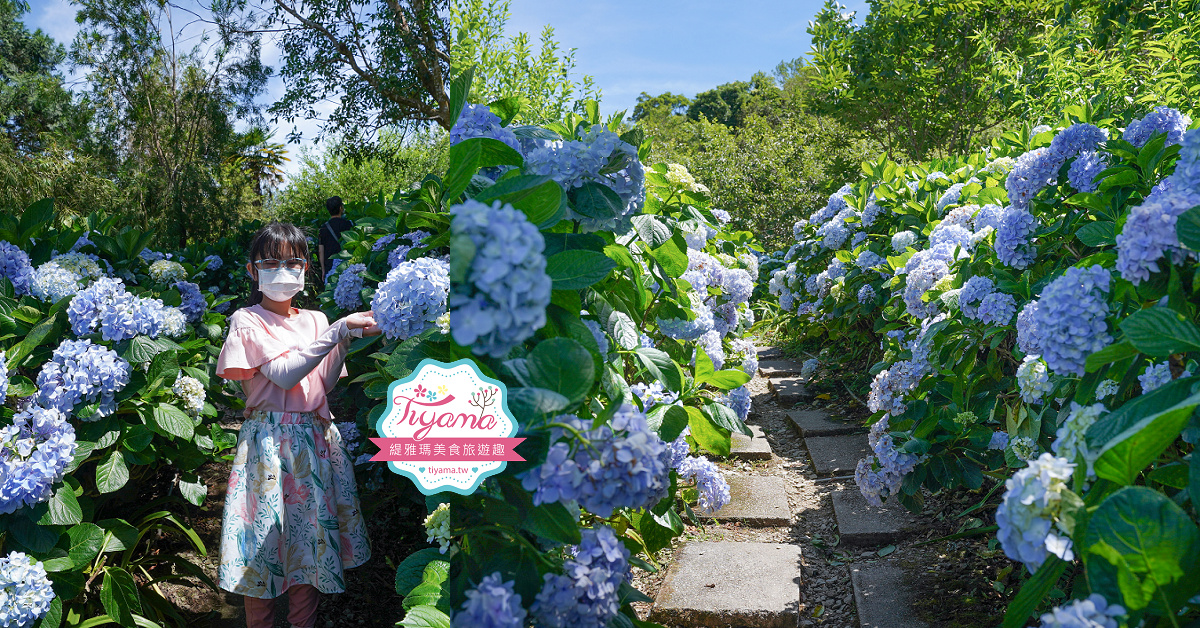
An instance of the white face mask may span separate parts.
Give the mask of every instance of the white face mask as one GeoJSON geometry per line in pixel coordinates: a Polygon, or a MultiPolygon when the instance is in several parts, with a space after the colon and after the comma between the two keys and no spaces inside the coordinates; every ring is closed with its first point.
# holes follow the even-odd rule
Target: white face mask
{"type": "Polygon", "coordinates": [[[267,297],[274,301],[281,302],[289,300],[301,291],[304,286],[304,275],[302,270],[289,270],[284,268],[273,270],[259,270],[259,289],[267,297]]]}

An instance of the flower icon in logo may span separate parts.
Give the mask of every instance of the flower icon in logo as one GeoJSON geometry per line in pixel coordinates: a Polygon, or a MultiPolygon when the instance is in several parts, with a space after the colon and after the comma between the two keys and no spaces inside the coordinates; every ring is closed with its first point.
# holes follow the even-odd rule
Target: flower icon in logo
{"type": "Polygon", "coordinates": [[[438,395],[432,390],[428,390],[425,395],[428,400],[432,401],[438,395]]]}
{"type": "Polygon", "coordinates": [[[444,385],[439,385],[438,388],[438,393],[442,395],[443,395],[447,394],[448,388],[444,385]]]}
{"type": "Polygon", "coordinates": [[[414,395],[418,397],[425,395],[427,390],[424,386],[419,384],[414,390],[414,395]]]}

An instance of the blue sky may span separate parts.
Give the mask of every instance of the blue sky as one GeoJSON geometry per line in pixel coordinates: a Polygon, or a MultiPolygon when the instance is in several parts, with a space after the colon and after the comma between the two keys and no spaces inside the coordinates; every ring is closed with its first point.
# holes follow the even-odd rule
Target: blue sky
{"type": "MultiPolygon", "coordinates": [[[[808,22],[821,8],[822,0],[775,1],[761,0],[692,0],[688,2],[657,0],[595,0],[585,3],[556,0],[512,0],[508,34],[527,31],[535,42],[545,23],[555,27],[555,37],[562,48],[576,48],[577,75],[592,74],[603,93],[601,110],[605,115],[624,109],[631,113],[637,97],[643,90],[653,95],[668,91],[691,96],[725,82],[748,79],[755,71],[770,71],[781,61],[804,55],[809,49],[808,22]]],[[[76,9],[66,0],[33,0],[24,22],[49,34],[67,46],[78,30],[74,20],[76,9]]],[[[302,145],[287,145],[294,158],[316,133],[316,122],[301,124],[306,139],[302,145]]],[[[282,82],[276,78],[270,82],[264,102],[270,102],[282,95],[282,82]]],[[[268,42],[264,47],[264,62],[277,66],[277,49],[268,42]]],[[[845,2],[861,19],[866,12],[865,0],[845,2]]],[[[281,140],[289,128],[280,128],[275,137],[281,140]]],[[[293,159],[288,170],[294,171],[297,162],[293,159]]]]}

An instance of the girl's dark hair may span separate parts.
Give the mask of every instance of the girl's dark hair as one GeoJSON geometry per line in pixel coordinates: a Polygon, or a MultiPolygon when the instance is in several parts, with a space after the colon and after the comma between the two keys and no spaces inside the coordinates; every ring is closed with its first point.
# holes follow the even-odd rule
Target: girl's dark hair
{"type": "MultiPolygon", "coordinates": [[[[248,260],[253,264],[254,260],[271,258],[276,259],[285,259],[291,257],[299,257],[309,260],[309,247],[306,235],[299,227],[290,223],[272,221],[261,228],[255,235],[251,241],[248,260]]],[[[257,281],[252,280],[249,305],[260,304],[263,296],[258,288],[257,281]]]]}

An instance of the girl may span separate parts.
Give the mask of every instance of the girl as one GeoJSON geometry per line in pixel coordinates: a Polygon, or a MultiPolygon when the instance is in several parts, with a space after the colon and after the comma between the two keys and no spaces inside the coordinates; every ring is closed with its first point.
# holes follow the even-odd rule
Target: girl
{"type": "Polygon", "coordinates": [[[231,314],[229,332],[218,359],[217,376],[241,382],[246,396],[246,408],[228,484],[220,548],[219,587],[244,596],[248,628],[271,628],[274,623],[274,598],[290,591],[288,620],[294,628],[314,627],[319,592],[340,593],[345,590],[343,570],[362,565],[370,558],[370,547],[360,508],[352,462],[329,411],[326,395],[347,372],[343,363],[352,338],[381,334],[371,311],[351,314],[330,325],[322,311],[293,309],[291,300],[303,287],[309,252],[306,238],[297,226],[271,221],[253,237],[246,269],[257,285],[252,288],[250,305],[231,314]]]}

